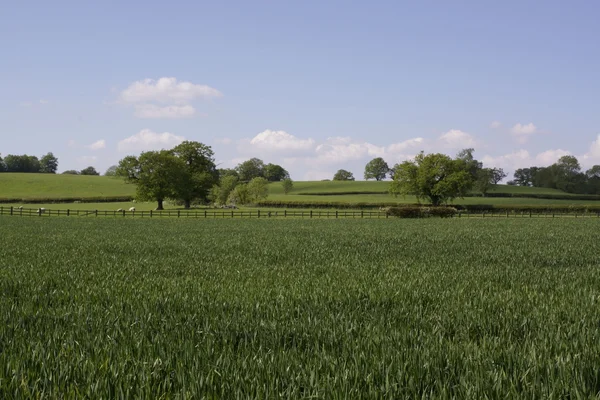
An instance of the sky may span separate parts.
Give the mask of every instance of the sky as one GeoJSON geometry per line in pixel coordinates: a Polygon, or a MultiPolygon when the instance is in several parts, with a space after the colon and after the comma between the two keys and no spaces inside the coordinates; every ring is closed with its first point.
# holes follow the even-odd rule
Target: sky
{"type": "Polygon", "coordinates": [[[112,1],[2,1],[0,9],[0,155],[53,153],[59,158],[59,171],[84,168],[91,165],[102,172],[126,155],[172,147],[184,140],[200,141],[212,147],[219,167],[231,167],[254,156],[284,166],[295,180],[330,179],[338,169],[346,169],[362,180],[365,164],[372,158],[383,157],[391,166],[424,151],[454,155],[462,148],[475,148],[475,156],[489,167],[501,167],[511,174],[516,168],[549,165],[565,154],[576,155],[585,169],[600,163],[600,1],[379,1],[359,2],[337,1],[112,1]]]}

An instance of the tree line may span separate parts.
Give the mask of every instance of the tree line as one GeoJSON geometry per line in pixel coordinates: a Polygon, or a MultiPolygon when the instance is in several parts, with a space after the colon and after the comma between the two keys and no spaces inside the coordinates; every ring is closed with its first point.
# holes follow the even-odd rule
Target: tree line
{"type": "Polygon", "coordinates": [[[514,173],[514,179],[508,182],[509,185],[515,185],[558,189],[568,193],[585,194],[600,194],[600,165],[595,165],[584,172],[581,167],[579,162],[575,156],[566,155],[562,157],[555,163],[547,167],[538,167],[534,166],[527,168],[523,168],[517,169],[514,173]]]}
{"type": "Polygon", "coordinates": [[[14,155],[10,154],[2,158],[0,155],[0,172],[38,173],[56,173],[58,168],[58,158],[54,156],[52,152],[50,152],[40,158],[36,156],[26,155],[14,155]]]}
{"type": "Polygon", "coordinates": [[[139,157],[128,156],[121,160],[114,170],[114,174],[124,178],[128,182],[136,185],[136,199],[148,201],[156,201],[158,210],[164,209],[164,200],[171,199],[182,204],[186,209],[195,203],[205,203],[209,201],[222,205],[231,204],[246,204],[265,199],[268,195],[268,182],[282,181],[284,193],[288,193],[293,185],[288,172],[277,164],[266,164],[256,157],[239,164],[233,169],[218,169],[214,157],[211,147],[199,142],[185,141],[169,150],[143,152],[139,157]]]}

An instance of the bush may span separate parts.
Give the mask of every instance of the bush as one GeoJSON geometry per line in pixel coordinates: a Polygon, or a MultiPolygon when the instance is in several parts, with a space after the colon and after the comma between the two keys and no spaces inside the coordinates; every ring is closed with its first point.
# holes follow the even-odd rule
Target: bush
{"type": "Polygon", "coordinates": [[[424,216],[423,212],[423,208],[419,207],[391,207],[387,209],[386,214],[390,216],[401,218],[420,218],[424,216]]]}
{"type": "Polygon", "coordinates": [[[458,212],[456,208],[452,207],[430,207],[432,208],[428,208],[428,214],[431,216],[438,216],[442,218],[449,218],[454,216],[458,212]]]}

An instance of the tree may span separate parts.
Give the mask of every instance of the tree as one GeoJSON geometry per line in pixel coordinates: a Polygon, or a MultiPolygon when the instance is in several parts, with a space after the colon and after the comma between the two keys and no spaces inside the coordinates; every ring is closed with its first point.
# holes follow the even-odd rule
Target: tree
{"type": "Polygon", "coordinates": [[[463,163],[465,169],[471,176],[474,181],[478,179],[478,171],[483,168],[483,164],[474,158],[473,153],[476,151],[472,148],[468,148],[460,151],[456,156],[456,160],[463,163]]]}
{"type": "Polygon", "coordinates": [[[78,175],[80,174],[79,171],[75,170],[67,170],[61,173],[63,174],[78,175]]]}
{"type": "Polygon", "coordinates": [[[117,165],[113,165],[108,168],[104,174],[104,176],[116,176],[117,165]]]}
{"type": "Polygon", "coordinates": [[[220,179],[218,185],[214,185],[212,191],[212,197],[214,202],[218,204],[226,204],[231,194],[237,185],[238,183],[238,177],[231,175],[226,175],[220,179]]]}
{"type": "Polygon", "coordinates": [[[494,174],[494,170],[490,168],[483,168],[478,171],[478,175],[475,182],[475,186],[480,193],[485,197],[486,194],[489,190],[494,184],[494,180],[495,178],[494,174]]]}
{"type": "Polygon", "coordinates": [[[4,161],[0,155],[0,172],[5,172],[6,170],[6,165],[5,167],[4,161]]]}
{"type": "Polygon", "coordinates": [[[334,175],[333,180],[336,181],[354,181],[355,179],[352,173],[346,170],[340,169],[334,175]]]}
{"type": "Polygon", "coordinates": [[[595,165],[586,171],[587,183],[588,189],[587,187],[587,192],[593,194],[600,194],[600,165],[595,165]]]}
{"type": "Polygon", "coordinates": [[[13,172],[36,173],[40,171],[40,163],[37,157],[33,156],[23,155],[12,155],[8,154],[4,159],[4,163],[7,172],[13,172]]]}
{"type": "Polygon", "coordinates": [[[364,177],[365,180],[374,179],[380,181],[384,179],[390,171],[388,164],[380,157],[375,158],[366,164],[365,168],[364,177]]]}
{"type": "Polygon", "coordinates": [[[254,178],[259,177],[264,177],[264,170],[265,166],[263,161],[257,158],[253,158],[240,164],[235,168],[239,176],[239,180],[243,182],[248,182],[254,178]]]}
{"type": "Polygon", "coordinates": [[[266,178],[260,177],[255,177],[248,183],[247,187],[249,196],[249,200],[252,202],[257,202],[263,200],[267,198],[269,193],[268,186],[268,182],[266,178]]]}
{"type": "Polygon", "coordinates": [[[457,197],[464,197],[473,186],[474,180],[464,160],[459,158],[453,160],[449,156],[442,154],[426,154],[422,152],[413,160],[409,160],[395,166],[395,172],[394,179],[390,186],[390,193],[394,195],[415,195],[419,200],[428,199],[432,205],[436,206],[451,201],[457,197]]]}
{"type": "Polygon", "coordinates": [[[128,156],[121,160],[117,168],[117,175],[125,178],[126,182],[136,184],[136,197],[140,200],[148,200],[157,201],[158,205],[157,210],[164,210],[163,203],[165,199],[175,197],[175,189],[180,183],[181,172],[185,167],[184,162],[167,150],[143,152],[138,158],[132,156],[128,156]]]}
{"type": "Polygon", "coordinates": [[[236,205],[241,204],[241,205],[250,203],[250,197],[248,189],[248,184],[238,184],[235,188],[230,194],[227,201],[231,204],[236,205]]]}
{"type": "Polygon", "coordinates": [[[530,168],[521,168],[514,171],[514,181],[516,185],[523,186],[532,186],[533,180],[530,168]]]}
{"type": "Polygon", "coordinates": [[[195,141],[185,141],[180,144],[171,150],[173,155],[182,161],[184,167],[181,169],[177,186],[174,187],[174,195],[179,199],[183,201],[186,209],[190,209],[192,201],[197,200],[206,201],[209,193],[212,186],[218,182],[218,174],[214,160],[214,154],[211,147],[195,141]]]}
{"type": "Polygon", "coordinates": [[[217,169],[217,171],[220,179],[226,176],[233,176],[237,178],[239,181],[239,176],[238,172],[234,169],[228,168],[224,168],[226,169],[217,169]]]}
{"type": "Polygon", "coordinates": [[[90,166],[80,171],[80,175],[91,175],[98,176],[100,175],[93,166],[90,166]]]}
{"type": "Polygon", "coordinates": [[[560,158],[556,164],[554,164],[556,171],[556,188],[569,193],[578,193],[585,192],[585,174],[581,173],[581,167],[576,157],[568,155],[560,157],[560,158]]]}
{"type": "Polygon", "coordinates": [[[282,180],[282,185],[284,194],[287,195],[293,188],[293,181],[289,178],[282,180]]]}
{"type": "Polygon", "coordinates": [[[491,169],[492,173],[492,181],[494,185],[496,185],[505,178],[507,177],[507,175],[502,168],[493,168],[491,169]]]}
{"type": "Polygon", "coordinates": [[[50,173],[54,174],[57,172],[58,166],[58,158],[57,158],[52,154],[54,153],[49,152],[40,159],[40,168],[39,172],[44,173],[50,173]]]}
{"type": "Polygon", "coordinates": [[[288,172],[284,168],[279,165],[269,163],[265,166],[263,171],[264,173],[264,177],[270,182],[275,182],[282,181],[290,177],[288,172]]]}

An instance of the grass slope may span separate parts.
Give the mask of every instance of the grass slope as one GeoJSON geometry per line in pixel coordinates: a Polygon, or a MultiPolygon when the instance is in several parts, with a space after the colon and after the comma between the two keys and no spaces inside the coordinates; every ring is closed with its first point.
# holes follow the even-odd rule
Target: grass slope
{"type": "Polygon", "coordinates": [[[0,173],[0,198],[52,198],[87,197],[124,196],[135,194],[135,186],[126,184],[120,179],[111,177],[97,176],[64,175],[46,174],[18,173],[0,173]]]}
{"type": "Polygon", "coordinates": [[[0,350],[0,398],[340,398],[595,398],[600,386],[598,324],[600,320],[599,219],[398,220],[292,220],[209,220],[29,219],[0,217],[0,350]]]}

